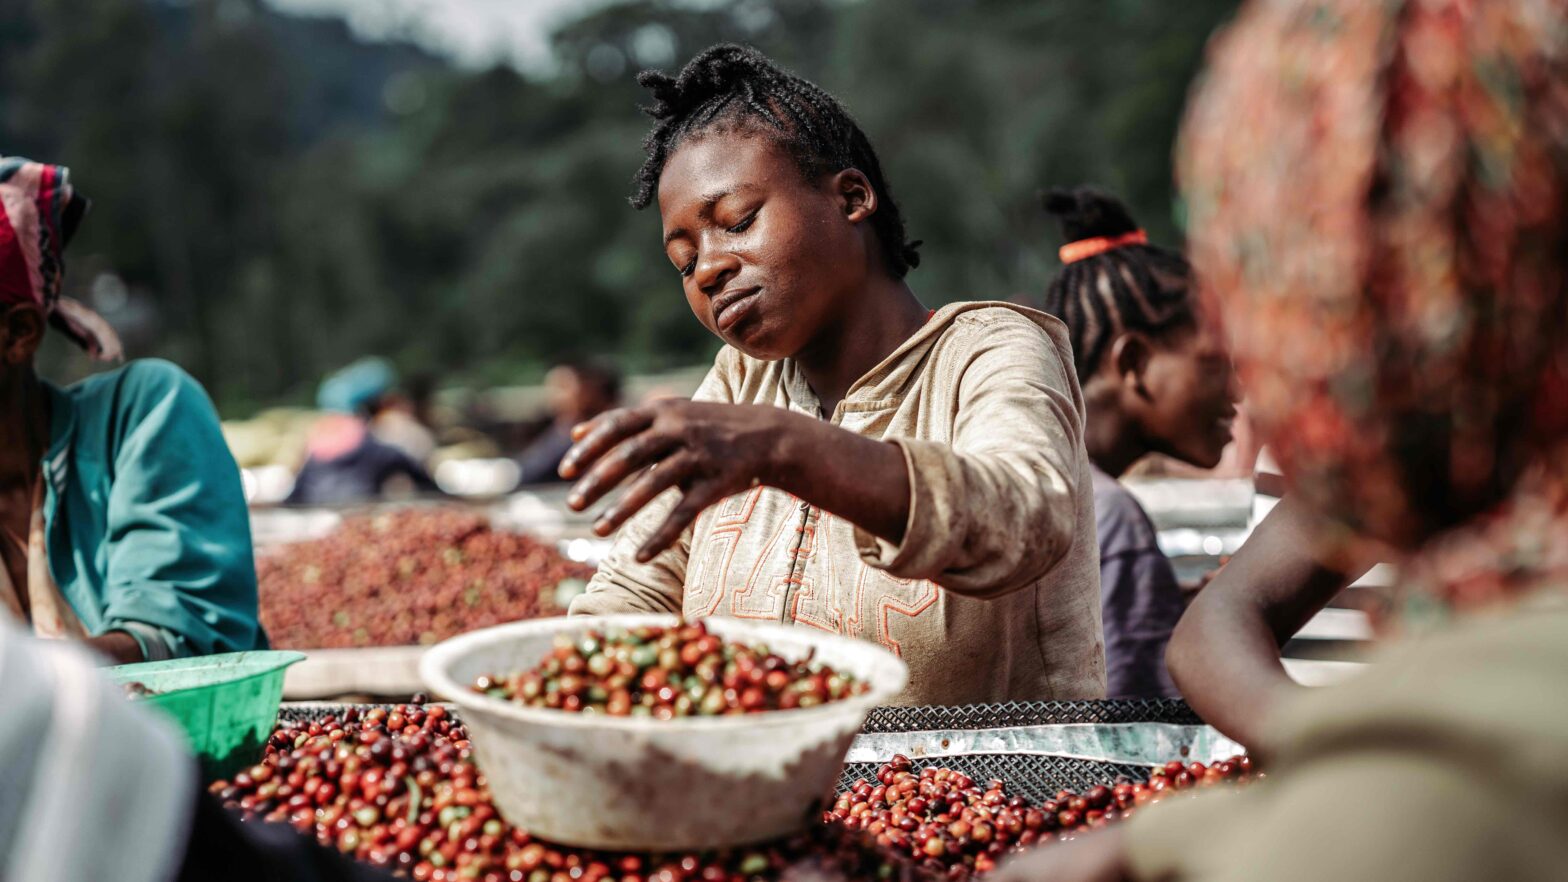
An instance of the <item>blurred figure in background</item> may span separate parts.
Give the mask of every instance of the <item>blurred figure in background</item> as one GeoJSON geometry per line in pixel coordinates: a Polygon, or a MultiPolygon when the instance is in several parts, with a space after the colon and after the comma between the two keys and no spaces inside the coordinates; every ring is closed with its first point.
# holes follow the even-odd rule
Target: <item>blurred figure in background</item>
{"type": "Polygon", "coordinates": [[[1219,303],[1251,413],[1299,501],[1318,516],[1308,541],[1332,564],[1386,557],[1399,566],[1404,601],[1389,645],[1353,680],[1289,697],[1272,710],[1257,745],[1268,761],[1268,778],[1237,792],[1215,791],[1141,808],[1125,823],[1041,849],[1003,869],[999,881],[1150,880],[1557,880],[1568,864],[1568,705],[1568,343],[1568,0],[1254,0],[1213,44],[1213,56],[1188,111],[1178,151],[1179,178],[1190,209],[1190,255],[1206,301],[1219,303]]]}
{"type": "Polygon", "coordinates": [[[426,375],[408,379],[401,389],[391,389],[375,402],[369,422],[370,430],[377,440],[400,450],[414,461],[428,467],[438,445],[431,414],[431,407],[434,388],[434,380],[426,375]]]}
{"type": "Polygon", "coordinates": [[[102,361],[119,360],[120,340],[106,321],[82,304],[61,296],[65,248],[87,208],[64,168],[7,156],[0,159],[0,614],[27,623],[38,636],[81,639],[117,663],[263,648],[267,645],[259,622],[250,526],[239,470],[221,434],[216,412],[201,385],[170,362],[139,360],[61,388],[37,376],[34,363],[49,325],[102,361]]]}
{"type": "Polygon", "coordinates": [[[1119,200],[1091,187],[1051,190],[1044,198],[1045,209],[1059,220],[1066,243],[1059,249],[1063,267],[1047,290],[1045,309],[1063,320],[1071,333],[1075,363],[1087,407],[1085,443],[1092,466],[1109,698],[1178,697],[1164,661],[1165,650],[1185,606],[1172,563],[1158,547],[1155,527],[1138,501],[1117,479],[1146,454],[1161,453],[1202,469],[1216,466],[1231,438],[1231,424],[1237,413],[1231,362],[1217,333],[1199,319],[1189,264],[1179,252],[1153,245],[1119,200]]]}
{"type": "Polygon", "coordinates": [[[370,422],[396,384],[396,374],[384,360],[368,357],[352,364],[325,379],[318,393],[318,407],[327,413],[313,425],[307,447],[308,455],[285,504],[304,505],[346,505],[392,496],[440,492],[422,464],[404,451],[375,437],[370,422]]]}
{"type": "Polygon", "coordinates": [[[550,420],[546,427],[517,458],[520,471],[519,486],[562,481],[557,470],[562,459],[572,446],[571,428],[618,406],[621,394],[621,377],[613,367],[585,359],[571,359],[555,366],[546,375],[545,384],[550,420]]]}

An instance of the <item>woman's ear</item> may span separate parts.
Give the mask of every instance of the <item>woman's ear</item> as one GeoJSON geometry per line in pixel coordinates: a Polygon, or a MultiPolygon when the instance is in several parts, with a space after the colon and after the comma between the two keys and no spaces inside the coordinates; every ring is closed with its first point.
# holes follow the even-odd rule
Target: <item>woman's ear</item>
{"type": "Polygon", "coordinates": [[[1120,333],[1112,342],[1109,353],[1111,363],[1114,367],[1122,386],[1140,397],[1148,397],[1145,377],[1152,355],[1152,347],[1147,335],[1134,331],[1120,333]]]}
{"type": "Polygon", "coordinates": [[[838,173],[833,177],[832,186],[847,219],[852,223],[858,223],[867,219],[876,212],[878,206],[876,191],[864,174],[857,169],[849,168],[838,173]]]}
{"type": "Polygon", "coordinates": [[[46,328],[43,310],[33,303],[16,304],[0,315],[0,359],[8,366],[20,366],[31,362],[41,344],[46,328]]]}

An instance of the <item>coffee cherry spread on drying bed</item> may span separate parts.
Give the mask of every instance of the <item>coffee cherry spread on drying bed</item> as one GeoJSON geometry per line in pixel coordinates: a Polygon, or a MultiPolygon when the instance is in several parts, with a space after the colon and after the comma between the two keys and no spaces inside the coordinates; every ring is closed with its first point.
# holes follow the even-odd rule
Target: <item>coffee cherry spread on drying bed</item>
{"type": "Polygon", "coordinates": [[[1174,762],[1155,770],[1147,782],[1118,781],[1077,793],[1065,790],[1041,804],[1010,795],[1002,781],[980,784],[954,770],[918,767],[901,755],[878,769],[875,781],[859,781],[802,834],[784,841],[705,854],[618,854],[545,843],[504,822],[493,805],[485,779],[472,762],[466,730],[442,705],[358,708],[307,723],[280,722],[257,765],[210,787],[215,796],[248,819],[285,823],[354,858],[423,882],[766,882],[808,870],[830,880],[867,879],[882,882],[960,882],[990,870],[1009,853],[1115,822],[1183,790],[1254,779],[1251,760],[1243,756],[1210,765],[1174,762]]]}
{"type": "Polygon", "coordinates": [[[878,848],[913,859],[923,868],[955,877],[992,870],[1005,854],[1058,839],[1070,839],[1077,833],[1130,817],[1139,806],[1158,801],[1181,790],[1252,778],[1252,760],[1243,756],[1210,765],[1173,762],[1154,770],[1146,783],[1121,779],[1108,786],[1095,786],[1081,794],[1062,789],[1053,799],[1037,804],[1007,793],[1006,783],[994,779],[982,786],[961,772],[933,767],[916,769],[909,757],[898,755],[879,769],[875,781],[858,780],[823,817],[824,823],[864,832],[878,848]]]}
{"type": "Polygon", "coordinates": [[[260,617],[274,647],[306,649],[375,646],[428,645],[476,628],[564,613],[554,597],[557,586],[565,580],[590,578],[594,569],[566,559],[552,547],[527,536],[493,528],[483,515],[451,507],[415,508],[351,517],[324,538],[263,550],[257,557],[260,617]]]}
{"type": "Polygon", "coordinates": [[[284,721],[275,729],[260,763],[229,780],[215,782],[210,789],[227,807],[248,819],[284,823],[353,858],[423,882],[739,882],[782,879],[786,872],[805,872],[823,880],[877,880],[881,882],[940,882],[898,855],[883,852],[841,826],[815,825],[789,840],[716,852],[655,855],[599,852],[547,843],[503,822],[492,802],[487,784],[471,759],[466,730],[440,706],[350,709],[343,715],[305,723],[284,721]]]}

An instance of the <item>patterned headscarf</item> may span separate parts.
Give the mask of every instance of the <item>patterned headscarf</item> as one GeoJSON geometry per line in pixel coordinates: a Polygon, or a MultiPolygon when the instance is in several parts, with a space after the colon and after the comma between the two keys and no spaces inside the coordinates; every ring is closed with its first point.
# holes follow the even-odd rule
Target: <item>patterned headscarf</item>
{"type": "Polygon", "coordinates": [[[1531,479],[1561,486],[1568,435],[1568,0],[1253,0],[1219,40],[1188,112],[1178,152],[1178,176],[1189,206],[1191,258],[1200,282],[1229,333],[1251,411],[1292,480],[1292,488],[1359,530],[1410,548],[1501,503],[1528,469],[1550,464],[1555,472],[1531,479]]]}
{"type": "Polygon", "coordinates": [[[85,201],[75,193],[66,168],[33,162],[19,157],[0,157],[0,309],[20,303],[36,303],[45,311],[52,323],[96,358],[110,361],[120,359],[122,352],[118,337],[103,319],[81,303],[61,296],[64,265],[63,251],[73,225],[85,209],[85,201]]]}

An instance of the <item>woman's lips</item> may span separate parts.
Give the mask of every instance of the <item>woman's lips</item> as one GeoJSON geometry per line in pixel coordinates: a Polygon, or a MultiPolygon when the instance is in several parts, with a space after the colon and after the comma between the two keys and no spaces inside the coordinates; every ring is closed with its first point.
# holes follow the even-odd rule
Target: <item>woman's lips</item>
{"type": "Polygon", "coordinates": [[[714,318],[716,328],[722,332],[730,329],[750,312],[756,303],[760,288],[755,287],[735,292],[724,292],[715,299],[714,318]]]}

